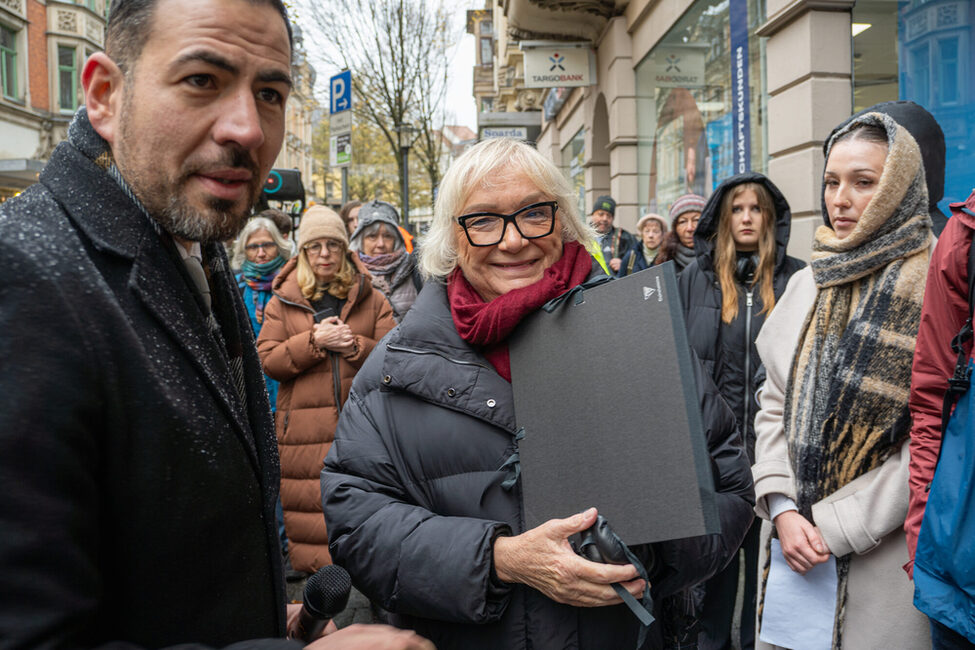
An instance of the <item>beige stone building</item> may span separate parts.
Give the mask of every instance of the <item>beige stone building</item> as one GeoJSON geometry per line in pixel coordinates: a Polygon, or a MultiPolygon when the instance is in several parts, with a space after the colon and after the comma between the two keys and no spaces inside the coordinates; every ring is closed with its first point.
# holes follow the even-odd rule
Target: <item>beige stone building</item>
{"type": "Polygon", "coordinates": [[[315,129],[326,116],[324,111],[314,96],[314,89],[317,78],[316,70],[309,61],[301,29],[294,24],[294,50],[292,72],[293,87],[289,96],[286,109],[286,136],[280,152],[274,164],[274,168],[294,169],[300,170],[306,196],[306,205],[313,200],[320,202],[324,199],[326,191],[324,184],[324,166],[322,161],[315,158],[312,148],[315,129]]]}
{"type": "MultiPolygon", "coordinates": [[[[93,53],[103,49],[109,0],[0,0],[0,202],[37,182],[37,176],[56,145],[66,137],[68,125],[74,113],[84,100],[80,77],[85,60],[93,53]]],[[[301,170],[308,200],[324,194],[317,167],[321,165],[312,154],[312,139],[314,128],[322,118],[322,111],[314,98],[315,70],[308,61],[300,31],[295,29],[294,88],[287,106],[286,138],[274,167],[301,170]]]]}
{"type": "Polygon", "coordinates": [[[479,51],[474,93],[481,111],[524,111],[541,106],[541,127],[535,140],[540,150],[560,164],[579,191],[579,208],[587,214],[596,196],[609,193],[618,200],[617,222],[630,230],[645,211],[666,214],[673,199],[689,190],[708,196],[719,181],[740,170],[766,172],[789,199],[794,217],[791,253],[808,259],[814,230],[821,222],[819,197],[824,160],[821,146],[833,127],[854,112],[880,101],[910,99],[926,107],[940,122],[948,140],[945,202],[964,198],[975,185],[975,132],[965,125],[975,124],[975,3],[964,0],[509,0],[498,0],[468,14],[468,30],[478,36],[479,51]],[[525,44],[542,41],[577,45],[591,50],[596,79],[585,87],[545,88],[531,108],[516,104],[524,79],[525,44]],[[492,39],[493,88],[487,87],[487,38],[492,39]]]}
{"type": "Polygon", "coordinates": [[[35,183],[39,172],[55,147],[66,135],[68,122],[83,99],[80,77],[82,66],[89,55],[103,48],[107,0],[0,0],[0,202],[35,183]]]}

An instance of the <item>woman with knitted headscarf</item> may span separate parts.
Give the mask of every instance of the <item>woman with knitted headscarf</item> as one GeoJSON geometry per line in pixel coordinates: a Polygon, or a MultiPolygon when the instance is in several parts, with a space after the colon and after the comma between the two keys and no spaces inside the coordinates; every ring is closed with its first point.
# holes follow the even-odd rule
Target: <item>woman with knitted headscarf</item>
{"type": "Polygon", "coordinates": [[[796,273],[761,331],[756,345],[768,375],[759,397],[760,410],[755,419],[756,440],[754,474],[758,514],[762,519],[762,556],[759,561],[759,648],[796,647],[817,611],[827,625],[814,641],[819,648],[930,648],[927,620],[912,607],[913,588],[900,569],[908,555],[902,528],[908,504],[909,393],[912,361],[933,237],[920,150],[910,133],[888,116],[873,112],[855,119],[830,137],[822,196],[825,224],[816,231],[811,266],[796,273]],[[802,622],[786,602],[814,581],[829,587],[803,603],[802,622]]]}
{"type": "Polygon", "coordinates": [[[672,222],[670,231],[665,235],[660,252],[654,261],[654,265],[669,261],[674,261],[678,275],[694,260],[694,235],[699,220],[706,204],[706,199],[700,195],[692,194],[685,194],[674,201],[671,206],[669,214],[672,222]]]}
{"type": "Polygon", "coordinates": [[[413,255],[408,252],[405,240],[399,228],[399,215],[395,208],[388,203],[376,200],[363,205],[359,211],[357,227],[350,237],[350,247],[358,256],[371,275],[373,287],[382,292],[391,304],[396,321],[400,322],[412,306],[423,284],[413,255]]]}

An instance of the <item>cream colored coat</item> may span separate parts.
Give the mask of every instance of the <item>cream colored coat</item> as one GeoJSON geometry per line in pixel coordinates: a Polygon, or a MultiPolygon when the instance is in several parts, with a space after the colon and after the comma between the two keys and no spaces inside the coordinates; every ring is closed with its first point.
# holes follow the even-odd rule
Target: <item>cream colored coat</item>
{"type": "MultiPolygon", "coordinates": [[[[879,467],[858,478],[813,506],[813,518],[832,553],[838,557],[853,553],[849,569],[847,607],[842,635],[843,647],[853,650],[931,648],[927,618],[913,607],[913,584],[902,569],[908,558],[903,526],[908,507],[908,445],[906,441],[899,451],[893,454],[879,467]]],[[[765,566],[765,550],[771,530],[767,496],[777,492],[795,500],[796,489],[783,426],[784,393],[807,314],[815,301],[816,289],[811,268],[807,267],[793,275],[785,292],[761,330],[756,346],[767,371],[767,379],[759,394],[760,411],[756,414],[756,462],[752,469],[756,493],[756,514],[763,519],[759,571],[765,566]]],[[[775,647],[757,640],[756,649],[767,649],[775,647]]],[[[801,623],[801,615],[797,613],[797,625],[801,623]]]]}

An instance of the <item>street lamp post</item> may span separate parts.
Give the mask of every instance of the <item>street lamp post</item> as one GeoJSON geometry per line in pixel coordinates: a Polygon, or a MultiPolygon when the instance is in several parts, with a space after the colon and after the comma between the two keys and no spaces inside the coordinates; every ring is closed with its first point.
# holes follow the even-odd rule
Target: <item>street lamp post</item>
{"type": "Polygon", "coordinates": [[[404,123],[394,127],[398,134],[403,171],[402,184],[402,214],[403,224],[406,229],[412,233],[413,229],[409,221],[409,150],[413,142],[413,137],[415,130],[413,126],[407,123],[404,123]]]}

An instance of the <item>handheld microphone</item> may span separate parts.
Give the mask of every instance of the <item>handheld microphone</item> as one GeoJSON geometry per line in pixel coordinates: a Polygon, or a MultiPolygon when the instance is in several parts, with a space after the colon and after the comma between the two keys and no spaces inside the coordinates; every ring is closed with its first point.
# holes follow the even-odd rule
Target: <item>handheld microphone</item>
{"type": "Polygon", "coordinates": [[[306,583],[303,594],[303,602],[295,629],[289,634],[289,638],[300,640],[307,644],[318,638],[329,621],[346,607],[351,589],[351,580],[349,574],[342,567],[335,565],[328,565],[316,572],[306,583]]]}

